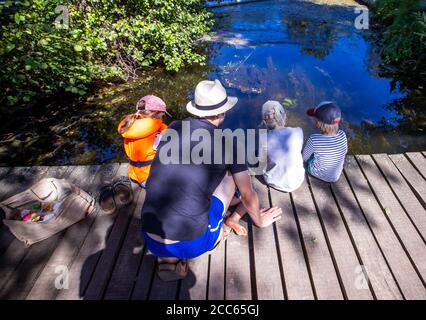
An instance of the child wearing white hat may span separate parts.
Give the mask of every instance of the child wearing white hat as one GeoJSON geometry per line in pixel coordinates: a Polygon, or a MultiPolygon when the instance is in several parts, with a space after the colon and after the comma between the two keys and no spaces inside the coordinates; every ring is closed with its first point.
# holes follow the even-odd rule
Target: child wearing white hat
{"type": "Polygon", "coordinates": [[[260,150],[259,155],[260,161],[266,163],[266,167],[263,175],[266,182],[272,187],[281,191],[291,192],[300,187],[304,180],[305,174],[302,155],[303,139],[303,132],[301,128],[296,128],[286,127],[287,116],[283,106],[277,101],[267,101],[262,107],[262,112],[263,122],[268,130],[266,135],[261,136],[260,150]]]}

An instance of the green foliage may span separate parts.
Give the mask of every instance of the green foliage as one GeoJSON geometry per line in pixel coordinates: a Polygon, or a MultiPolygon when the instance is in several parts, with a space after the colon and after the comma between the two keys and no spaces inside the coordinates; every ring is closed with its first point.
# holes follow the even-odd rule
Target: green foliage
{"type": "Polygon", "coordinates": [[[85,95],[91,82],[118,76],[124,79],[135,76],[135,72],[140,68],[155,65],[162,65],[169,71],[177,71],[185,65],[195,63],[203,63],[204,57],[193,49],[193,42],[212,27],[211,15],[200,4],[200,0],[23,0],[16,4],[10,0],[0,7],[0,80],[2,88],[0,94],[0,105],[23,105],[42,97],[48,97],[63,92],[68,92],[78,95],[85,95]],[[69,28],[54,23],[60,14],[55,12],[55,8],[60,5],[66,6],[69,11],[69,28]]]}
{"type": "Polygon", "coordinates": [[[382,55],[386,63],[403,63],[409,61],[415,60],[417,65],[424,65],[426,58],[426,13],[421,11],[419,0],[377,0],[375,7],[375,11],[376,17],[381,24],[385,25],[387,29],[384,33],[382,55]]]}

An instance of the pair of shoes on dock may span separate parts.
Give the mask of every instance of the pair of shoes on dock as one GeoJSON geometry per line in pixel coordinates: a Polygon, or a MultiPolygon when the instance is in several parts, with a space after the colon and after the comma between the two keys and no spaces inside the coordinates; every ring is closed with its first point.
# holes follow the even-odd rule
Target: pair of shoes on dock
{"type": "Polygon", "coordinates": [[[114,180],[110,183],[108,182],[103,185],[99,191],[98,201],[101,209],[103,213],[107,214],[111,214],[123,207],[133,202],[133,193],[130,180],[126,177],[122,176],[114,180]]]}

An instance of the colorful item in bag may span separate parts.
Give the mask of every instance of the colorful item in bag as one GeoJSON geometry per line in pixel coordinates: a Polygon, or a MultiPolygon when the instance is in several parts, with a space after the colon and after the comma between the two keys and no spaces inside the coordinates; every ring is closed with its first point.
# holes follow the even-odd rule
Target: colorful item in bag
{"type": "Polygon", "coordinates": [[[41,220],[41,216],[38,215],[34,213],[31,215],[31,222],[39,222],[37,221],[41,220]]]}
{"type": "Polygon", "coordinates": [[[25,222],[44,222],[52,219],[59,210],[61,203],[57,202],[53,203],[47,203],[37,202],[32,205],[30,209],[22,209],[19,216],[16,220],[21,220],[25,222]]]}
{"type": "Polygon", "coordinates": [[[55,214],[51,213],[46,215],[43,217],[43,222],[45,222],[53,218],[55,216],[53,215],[55,214]]]}
{"type": "Polygon", "coordinates": [[[24,209],[21,214],[22,216],[21,220],[26,222],[28,221],[31,221],[32,212],[30,210],[24,209]]]}

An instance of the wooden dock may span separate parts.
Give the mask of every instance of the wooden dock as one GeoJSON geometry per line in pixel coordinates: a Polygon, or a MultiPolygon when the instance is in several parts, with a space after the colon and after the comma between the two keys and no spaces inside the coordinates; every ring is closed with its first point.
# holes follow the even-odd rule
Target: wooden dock
{"type": "MultiPolygon", "coordinates": [[[[254,179],[254,186],[264,207],[278,206],[283,208],[283,218],[270,227],[263,229],[254,228],[248,220],[249,237],[231,235],[212,256],[206,255],[191,261],[189,276],[181,281],[164,283],[155,274],[156,260],[145,247],[140,236],[140,214],[145,192],[136,186],[134,203],[112,215],[95,214],[59,234],[28,248],[15,238],[4,225],[0,224],[0,299],[212,299],[426,299],[426,152],[394,155],[348,156],[343,174],[337,183],[329,184],[310,178],[294,193],[284,193],[271,189],[254,179]],[[64,270],[68,272],[68,282],[63,281],[64,270]],[[57,290],[58,284],[69,288],[57,290]]],[[[102,181],[126,174],[127,164],[109,164],[101,166],[28,167],[0,168],[0,200],[27,188],[42,177],[66,178],[94,195],[102,181]]]]}

